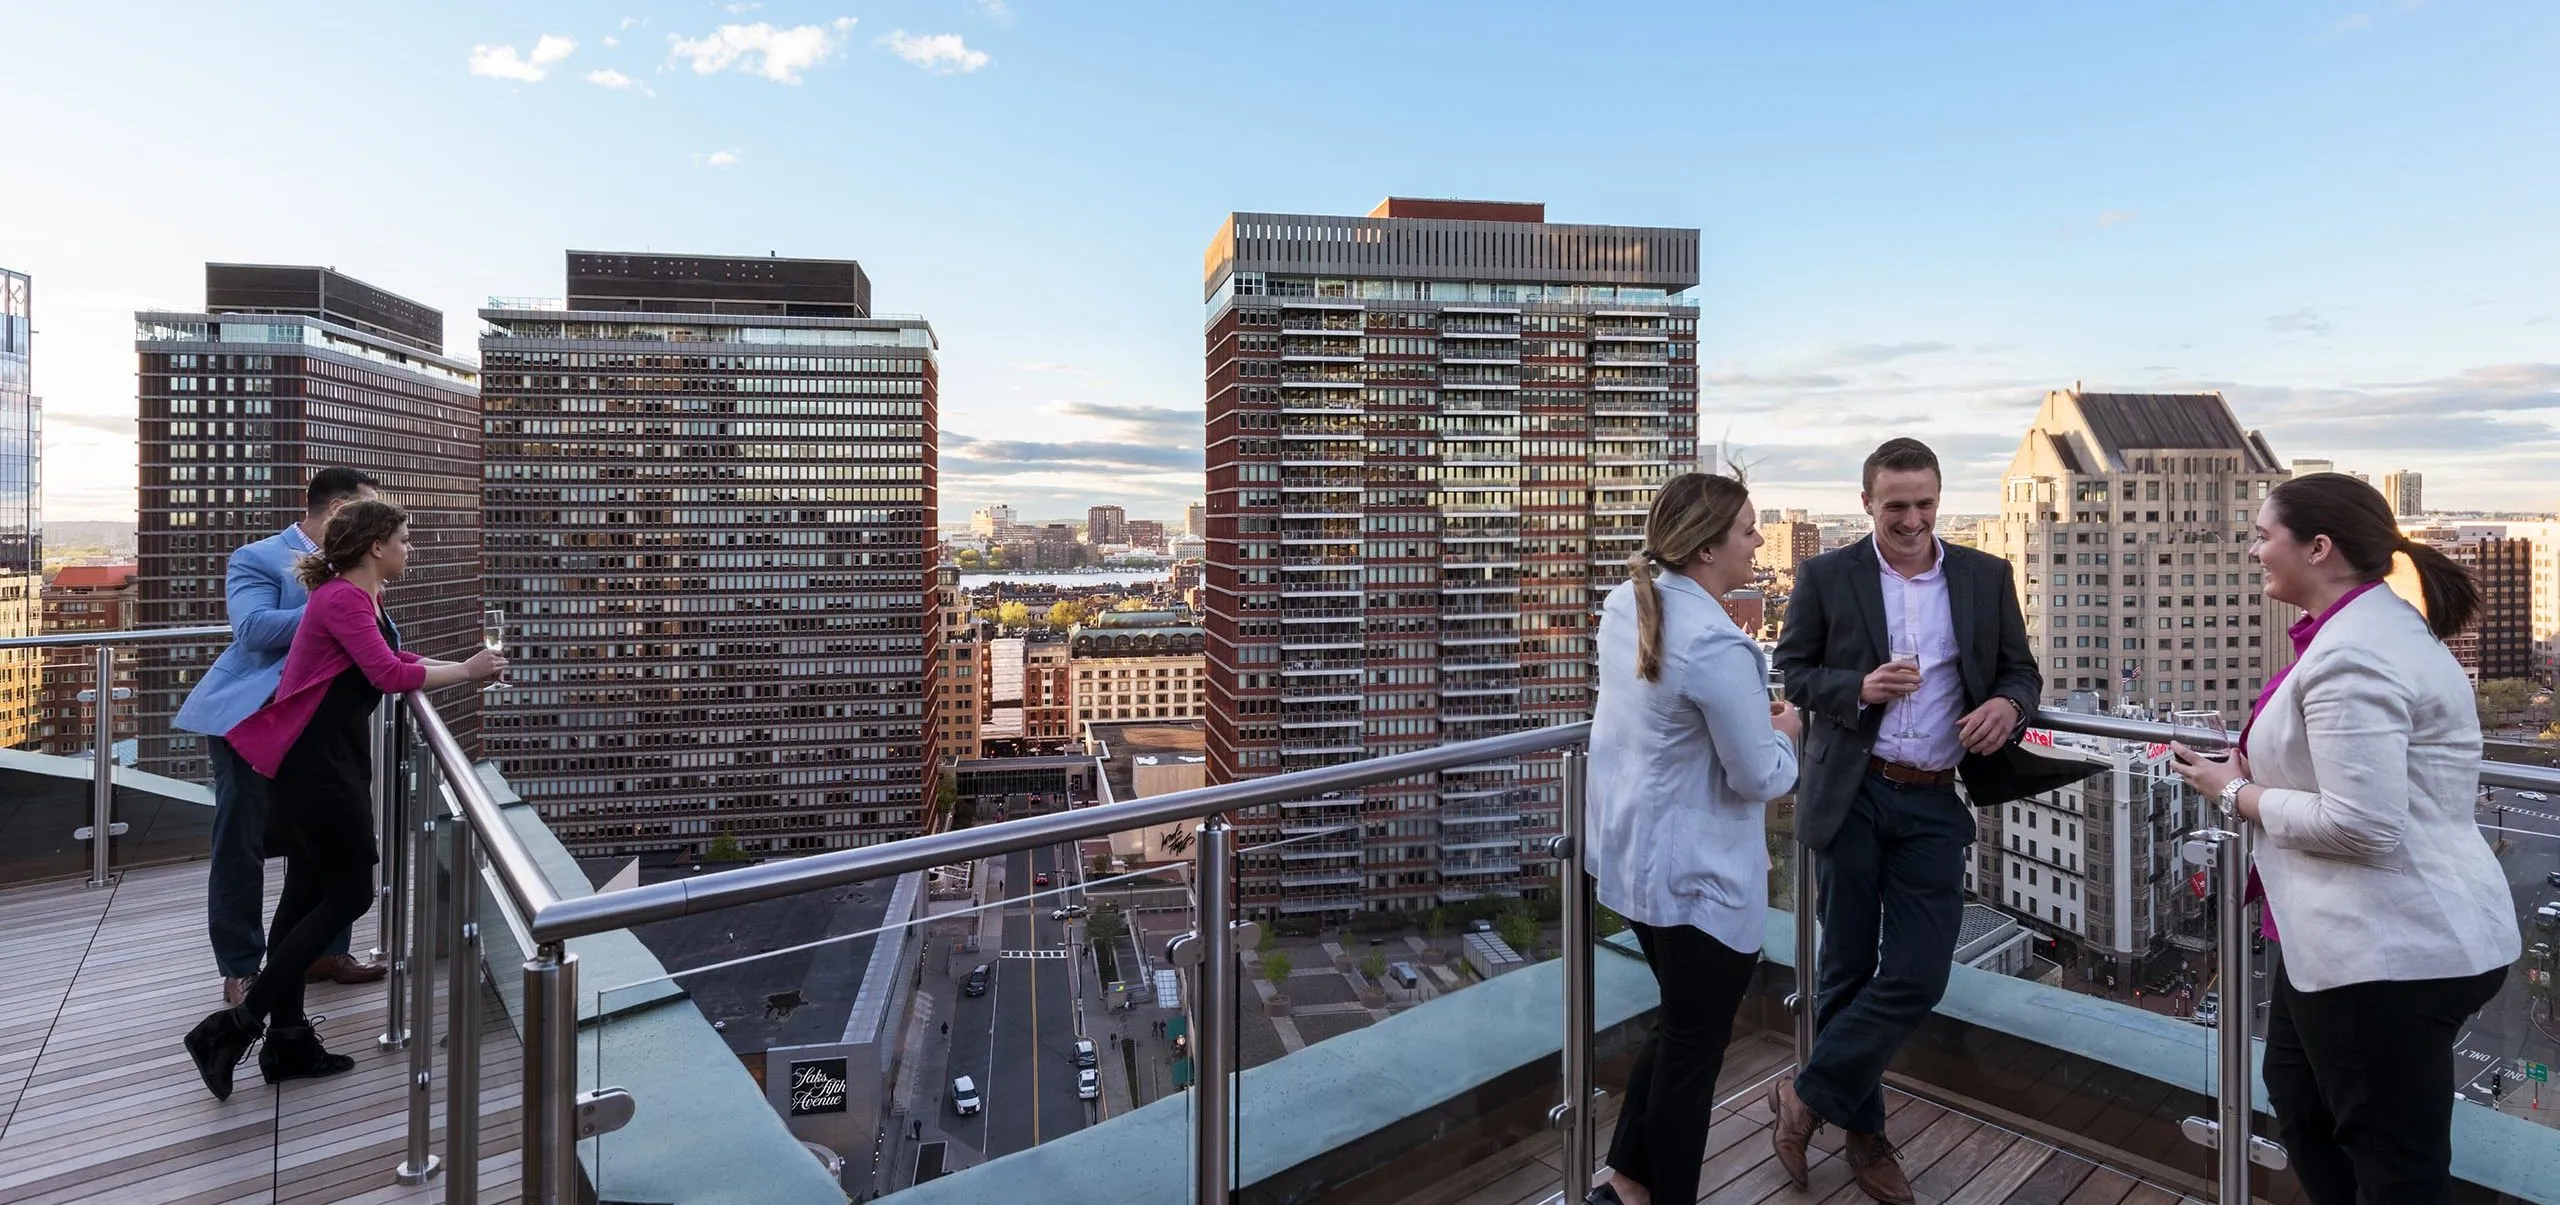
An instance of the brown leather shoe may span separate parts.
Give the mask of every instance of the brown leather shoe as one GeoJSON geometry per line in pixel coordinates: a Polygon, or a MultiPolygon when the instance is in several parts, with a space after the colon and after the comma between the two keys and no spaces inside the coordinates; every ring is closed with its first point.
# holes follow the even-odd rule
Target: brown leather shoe
{"type": "Polygon", "coordinates": [[[1808,1187],[1808,1143],[1821,1121],[1800,1098],[1793,1085],[1792,1076],[1781,1075],[1770,1082],[1769,1102],[1773,1117],[1772,1135],[1775,1154],[1782,1169],[1800,1191],[1808,1187]]]}
{"type": "Polygon", "coordinates": [[[223,981],[223,997],[227,1006],[237,1006],[244,1003],[249,990],[254,981],[254,977],[225,977],[223,981]]]}
{"type": "Polygon", "coordinates": [[[314,961],[306,973],[306,982],[332,982],[342,984],[365,984],[380,981],[387,975],[387,966],[360,962],[348,954],[325,955],[314,961]]]}
{"type": "Polygon", "coordinates": [[[1845,1153],[1857,1186],[1871,1198],[1887,1205],[1914,1205],[1915,1195],[1900,1165],[1894,1145],[1882,1134],[1862,1134],[1851,1132],[1845,1135],[1845,1153]]]}

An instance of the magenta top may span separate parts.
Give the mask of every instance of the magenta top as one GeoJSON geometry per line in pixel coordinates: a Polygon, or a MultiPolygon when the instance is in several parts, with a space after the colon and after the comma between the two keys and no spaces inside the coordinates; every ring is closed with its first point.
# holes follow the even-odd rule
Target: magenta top
{"type": "MultiPolygon", "coordinates": [[[[2288,632],[2297,660],[2305,653],[2322,626],[2353,600],[2382,584],[2378,581],[2365,583],[2351,590],[2317,616],[2307,616],[2291,625],[2288,632]]],[[[2248,736],[2260,711],[2289,674],[2294,663],[2287,663],[2267,682],[2253,707],[2240,739],[2240,750],[2246,755],[2248,736]]],[[[2261,934],[2269,940],[2278,940],[2278,933],[2271,901],[2262,911],[2261,934]]],[[[2251,866],[2243,902],[2264,898],[2264,891],[2256,869],[2251,866]]]]}
{"type": "Polygon", "coordinates": [[[343,579],[334,579],[312,592],[291,644],[276,694],[266,705],[230,730],[226,737],[243,759],[262,775],[273,779],[286,755],[305,730],[337,676],[350,668],[360,669],[375,688],[389,695],[422,688],[427,673],[418,654],[391,648],[381,633],[374,596],[343,579]]]}

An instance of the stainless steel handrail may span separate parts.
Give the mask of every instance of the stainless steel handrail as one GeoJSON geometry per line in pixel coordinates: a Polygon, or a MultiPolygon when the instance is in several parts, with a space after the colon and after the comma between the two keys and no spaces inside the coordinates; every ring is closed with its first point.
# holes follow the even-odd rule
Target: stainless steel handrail
{"type": "Polygon", "coordinates": [[[107,646],[116,647],[143,644],[198,643],[231,640],[233,629],[222,624],[196,627],[76,632],[0,639],[0,650],[107,646]]]}
{"type": "MultiPolygon", "coordinates": [[[[2153,721],[2047,709],[2039,711],[2029,727],[2085,735],[2154,743],[2176,741],[2200,748],[2222,748],[2226,740],[2203,730],[2153,721]]],[[[2479,780],[2485,785],[2550,792],[2560,791],[2560,768],[2552,768],[2482,759],[2479,780]]]]}
{"type": "Polygon", "coordinates": [[[984,857],[1194,819],[1243,808],[1358,788],[1415,775],[1564,748],[1586,741],[1591,724],[1582,721],[1362,761],[922,836],[851,850],[830,852],[550,903],[526,914],[534,939],[548,943],[701,912],[831,888],[984,857]]]}

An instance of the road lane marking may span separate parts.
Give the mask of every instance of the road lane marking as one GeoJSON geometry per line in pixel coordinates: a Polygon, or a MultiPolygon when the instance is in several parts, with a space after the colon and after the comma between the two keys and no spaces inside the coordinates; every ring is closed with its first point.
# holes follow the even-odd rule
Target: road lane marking
{"type": "Polygon", "coordinates": [[[1040,960],[1031,960],[1030,967],[1031,978],[1030,1007],[1032,1045],[1030,1051],[1032,1078],[1033,1146],[1041,1142],[1040,1121],[1040,1048],[1038,1036],[1038,1018],[1040,1003],[1037,987],[1037,968],[1040,960]]]}
{"type": "Polygon", "coordinates": [[[1068,951],[1059,949],[1027,949],[1001,951],[996,957],[1010,959],[1065,959],[1071,956],[1068,951]]]}

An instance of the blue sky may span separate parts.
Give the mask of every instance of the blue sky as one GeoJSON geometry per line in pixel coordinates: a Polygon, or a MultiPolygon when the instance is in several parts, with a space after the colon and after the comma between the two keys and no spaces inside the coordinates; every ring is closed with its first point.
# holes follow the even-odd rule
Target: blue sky
{"type": "Polygon", "coordinates": [[[928,315],[942,338],[946,518],[998,500],[1045,519],[1108,501],[1167,518],[1200,492],[1200,257],[1231,209],[1362,213],[1384,194],[1543,200],[1555,220],[1694,226],[1704,231],[1701,434],[1742,444],[1763,504],[1849,509],[1856,458],[1886,433],[1920,434],[1948,456],[1951,505],[1982,508],[2045,388],[2222,388],[2283,455],[2426,471],[2432,504],[2553,510],[2560,490],[2560,5],[2391,0],[2092,5],[1053,4],[1040,0],[712,3],[150,6],[121,10],[4,0],[10,169],[0,176],[0,261],[37,277],[37,389],[49,399],[48,507],[57,520],[131,516],[132,311],[199,304],[204,260],[326,263],[446,310],[449,346],[470,357],[484,295],[556,295],[568,247],[858,257],[884,310],[928,315]]]}

